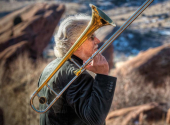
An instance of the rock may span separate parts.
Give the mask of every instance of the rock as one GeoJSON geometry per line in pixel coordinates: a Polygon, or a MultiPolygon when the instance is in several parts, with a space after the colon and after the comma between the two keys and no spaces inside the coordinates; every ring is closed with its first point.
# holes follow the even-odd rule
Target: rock
{"type": "Polygon", "coordinates": [[[123,77],[133,73],[138,74],[142,77],[146,84],[150,82],[156,87],[156,86],[160,86],[164,85],[166,77],[168,77],[170,74],[170,53],[170,44],[166,45],[165,45],[155,48],[153,48],[141,53],[135,57],[123,63],[118,67],[117,68],[113,74],[115,75],[118,74],[123,77]]]}
{"type": "Polygon", "coordinates": [[[4,116],[2,108],[0,108],[0,125],[4,125],[4,117],[3,114],[4,116]]]}
{"type": "Polygon", "coordinates": [[[170,108],[167,112],[167,116],[166,121],[167,124],[170,124],[170,108]]]}
{"type": "Polygon", "coordinates": [[[53,4],[41,3],[37,3],[23,8],[8,15],[4,17],[0,20],[0,59],[1,61],[10,62],[15,56],[24,51],[28,51],[29,52],[31,57],[35,59],[38,57],[42,56],[43,51],[44,49],[48,44],[59,21],[62,15],[65,10],[65,6],[63,5],[53,4]]]}
{"type": "Polygon", "coordinates": [[[124,125],[128,125],[132,123],[132,124],[134,123],[143,124],[144,120],[146,124],[146,121],[150,123],[154,123],[156,121],[161,121],[166,114],[167,111],[165,110],[167,106],[167,104],[165,103],[160,103],[152,102],[147,104],[136,106],[125,108],[110,112],[107,117],[106,120],[107,125],[115,125],[119,124],[124,125]]]}

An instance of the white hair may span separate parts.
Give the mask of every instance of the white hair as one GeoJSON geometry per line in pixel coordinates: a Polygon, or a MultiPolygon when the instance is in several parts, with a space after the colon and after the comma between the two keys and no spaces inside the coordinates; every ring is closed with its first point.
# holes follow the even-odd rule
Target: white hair
{"type": "Polygon", "coordinates": [[[61,23],[57,34],[54,36],[55,42],[54,52],[56,57],[62,57],[67,53],[71,46],[78,38],[83,32],[87,26],[90,21],[90,17],[86,15],[73,15],[75,16],[70,16],[67,18],[61,23]]]}

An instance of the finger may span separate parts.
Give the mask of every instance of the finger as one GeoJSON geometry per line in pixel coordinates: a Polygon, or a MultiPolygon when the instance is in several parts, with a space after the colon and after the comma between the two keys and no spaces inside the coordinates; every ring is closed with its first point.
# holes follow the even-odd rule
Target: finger
{"type": "Polygon", "coordinates": [[[106,58],[102,55],[101,54],[101,59],[102,61],[106,61],[106,58]]]}
{"type": "Polygon", "coordinates": [[[93,60],[96,62],[97,60],[98,62],[99,57],[98,53],[94,58],[93,60]]]}
{"type": "Polygon", "coordinates": [[[94,69],[94,67],[90,65],[89,65],[85,67],[86,70],[93,71],[94,69]]]}
{"type": "Polygon", "coordinates": [[[91,62],[87,65],[93,65],[93,61],[94,60],[90,61],[91,62]]]}
{"type": "Polygon", "coordinates": [[[104,61],[102,54],[99,54],[98,58],[98,62],[101,63],[103,63],[103,59],[104,61]]]}
{"type": "Polygon", "coordinates": [[[99,61],[103,60],[102,59],[102,54],[98,53],[100,54],[97,54],[98,60],[99,61]]]}
{"type": "Polygon", "coordinates": [[[106,60],[104,56],[102,56],[102,61],[103,63],[107,61],[106,60]]]}

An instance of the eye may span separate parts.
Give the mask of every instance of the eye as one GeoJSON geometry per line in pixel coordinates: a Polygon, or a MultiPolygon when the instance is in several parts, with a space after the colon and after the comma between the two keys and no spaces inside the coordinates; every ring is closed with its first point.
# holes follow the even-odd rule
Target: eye
{"type": "Polygon", "coordinates": [[[95,35],[91,35],[90,39],[93,40],[95,39],[95,35]]]}

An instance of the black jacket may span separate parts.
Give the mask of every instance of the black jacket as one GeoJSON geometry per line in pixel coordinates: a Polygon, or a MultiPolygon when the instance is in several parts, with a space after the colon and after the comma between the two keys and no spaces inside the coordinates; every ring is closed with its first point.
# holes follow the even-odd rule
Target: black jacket
{"type": "MultiPolygon", "coordinates": [[[[84,71],[70,86],[64,93],[54,104],[46,113],[40,115],[40,125],[102,125],[105,123],[105,119],[109,111],[112,101],[114,93],[116,83],[116,79],[115,77],[105,76],[107,75],[96,74],[95,79],[86,71],[84,71]]],[[[75,76],[74,71],[79,68],[74,64],[69,60],[68,60],[50,80],[48,84],[58,93],[59,93],[66,84],[75,76]]],[[[57,65],[61,59],[59,58],[53,61],[47,65],[47,66],[44,70],[39,80],[39,86],[48,77],[57,65]]],[[[53,99],[55,95],[48,89],[45,87],[39,92],[40,96],[46,96],[47,98],[47,102],[50,103],[53,99]]],[[[72,57],[79,65],[83,64],[83,61],[79,58],[73,55],[72,57]]],[[[44,110],[45,106],[40,104],[39,108],[44,110]]]]}

